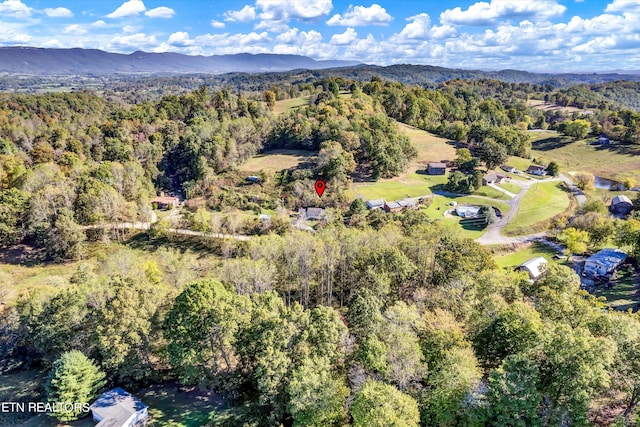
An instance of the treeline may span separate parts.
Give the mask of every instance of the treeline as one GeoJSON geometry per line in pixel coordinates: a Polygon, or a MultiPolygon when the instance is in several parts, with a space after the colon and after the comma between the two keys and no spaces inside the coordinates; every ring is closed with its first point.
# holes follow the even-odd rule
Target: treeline
{"type": "Polygon", "coordinates": [[[617,416],[632,423],[639,399],[640,321],[636,315],[605,310],[602,301],[579,289],[580,279],[567,267],[550,266],[545,276],[533,285],[525,274],[499,271],[486,251],[471,240],[460,238],[447,228],[410,214],[386,222],[377,231],[348,229],[336,224],[316,234],[298,233],[225,244],[219,264],[199,265],[170,250],[162,254],[163,266],[150,262],[135,262],[125,254],[96,271],[82,263],[70,282],[26,292],[17,304],[4,308],[0,333],[2,359],[50,369],[69,350],[81,350],[105,373],[108,384],[135,387],[171,378],[186,384],[218,390],[233,406],[213,417],[212,425],[344,425],[419,425],[585,425],[610,422],[617,416]]]}

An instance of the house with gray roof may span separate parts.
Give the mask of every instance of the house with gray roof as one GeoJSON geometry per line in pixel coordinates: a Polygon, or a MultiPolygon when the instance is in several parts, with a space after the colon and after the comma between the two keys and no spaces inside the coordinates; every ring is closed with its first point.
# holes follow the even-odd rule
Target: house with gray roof
{"type": "Polygon", "coordinates": [[[144,421],[148,419],[148,406],[134,396],[119,387],[117,387],[102,394],[98,398],[90,407],[93,417],[93,421],[97,422],[96,427],[133,427],[139,425],[143,425],[144,421]]]}
{"type": "Polygon", "coordinates": [[[617,214],[626,215],[630,213],[633,208],[633,204],[631,200],[625,195],[617,195],[612,199],[610,207],[611,212],[617,214]]]}
{"type": "Polygon", "coordinates": [[[618,267],[627,259],[627,254],[619,249],[610,248],[606,248],[589,257],[585,262],[583,270],[583,275],[590,276],[594,276],[598,275],[603,276],[613,273],[617,267],[618,267]]]}
{"type": "Polygon", "coordinates": [[[381,199],[376,199],[374,200],[369,200],[365,203],[368,209],[372,210],[377,209],[384,210],[385,200],[381,199]]]}

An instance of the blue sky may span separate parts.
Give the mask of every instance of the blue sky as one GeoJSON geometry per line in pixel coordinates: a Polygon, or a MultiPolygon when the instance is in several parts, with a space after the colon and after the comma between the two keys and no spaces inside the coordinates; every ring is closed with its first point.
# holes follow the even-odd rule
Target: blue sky
{"type": "Polygon", "coordinates": [[[129,53],[137,50],[205,55],[237,53],[282,53],[306,55],[316,59],[346,59],[382,65],[398,63],[426,64],[459,68],[502,69],[508,68],[542,72],[573,71],[640,70],[640,0],[495,0],[473,1],[415,0],[377,0],[373,2],[352,0],[258,0],[246,1],[145,0],[95,1],[43,0],[0,0],[0,46],[71,47],[96,48],[112,52],[129,53]]]}

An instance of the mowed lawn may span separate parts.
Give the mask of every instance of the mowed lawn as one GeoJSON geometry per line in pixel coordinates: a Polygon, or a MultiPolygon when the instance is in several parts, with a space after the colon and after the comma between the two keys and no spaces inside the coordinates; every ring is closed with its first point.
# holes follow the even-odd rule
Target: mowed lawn
{"type": "Polygon", "coordinates": [[[562,188],[560,182],[556,181],[550,182],[540,182],[532,185],[527,191],[523,197],[516,213],[504,230],[508,234],[518,233],[526,230],[526,228],[547,220],[563,212],[569,208],[570,204],[569,196],[562,188]]]}
{"type": "Polygon", "coordinates": [[[459,231],[461,236],[466,238],[475,239],[481,236],[485,231],[485,227],[478,227],[473,225],[473,221],[466,221],[454,214],[449,214],[445,215],[446,212],[452,209],[451,202],[455,200],[458,204],[481,205],[486,205],[499,208],[503,215],[509,212],[509,206],[504,203],[472,196],[452,197],[449,196],[435,195],[430,205],[426,210],[427,214],[433,219],[449,225],[454,229],[459,231]]]}
{"type": "Polygon", "coordinates": [[[511,270],[517,266],[533,258],[540,257],[544,257],[549,262],[558,262],[552,259],[553,255],[559,253],[552,247],[539,242],[535,242],[529,246],[514,252],[498,255],[494,255],[494,259],[499,267],[507,270],[511,270]]]}
{"type": "Polygon", "coordinates": [[[623,311],[630,309],[637,309],[640,305],[638,294],[638,287],[640,279],[634,271],[633,267],[627,264],[621,267],[616,273],[615,285],[611,288],[607,289],[603,286],[598,287],[593,293],[597,296],[604,296],[607,300],[607,305],[612,308],[623,311]]]}
{"type": "Polygon", "coordinates": [[[173,384],[157,385],[139,391],[134,394],[149,406],[149,414],[152,420],[146,425],[152,426],[197,427],[206,424],[212,412],[224,407],[224,403],[221,397],[213,393],[201,392],[197,390],[187,391],[181,391],[173,384]]]}
{"type": "Polygon", "coordinates": [[[628,178],[633,178],[636,182],[640,182],[640,147],[633,145],[614,144],[608,147],[590,144],[595,138],[575,141],[562,136],[555,132],[537,132],[531,133],[533,138],[532,143],[533,148],[531,154],[533,158],[544,160],[545,165],[550,161],[558,162],[561,172],[587,172],[597,176],[622,181],[628,178]]]}
{"type": "Polygon", "coordinates": [[[241,165],[238,170],[245,172],[258,172],[263,170],[278,171],[291,168],[296,167],[302,163],[311,161],[316,157],[316,152],[302,150],[280,149],[272,150],[256,156],[248,160],[241,165]]]}
{"type": "Polygon", "coordinates": [[[378,199],[384,199],[389,201],[396,200],[408,197],[416,197],[433,194],[430,187],[447,183],[446,175],[430,175],[414,172],[407,174],[401,178],[386,179],[371,183],[358,184],[354,185],[354,194],[367,200],[378,199]]]}

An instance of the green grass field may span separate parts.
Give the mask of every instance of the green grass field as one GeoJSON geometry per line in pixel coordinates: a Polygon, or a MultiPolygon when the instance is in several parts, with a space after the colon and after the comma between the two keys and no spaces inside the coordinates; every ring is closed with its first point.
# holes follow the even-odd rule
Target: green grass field
{"type": "Polygon", "coordinates": [[[633,178],[636,182],[640,182],[640,146],[615,144],[608,147],[588,144],[595,138],[575,141],[573,139],[564,137],[555,132],[537,132],[532,134],[532,157],[543,160],[544,165],[551,161],[556,161],[560,167],[561,172],[581,171],[611,179],[622,181],[627,178],[633,178]]]}
{"type": "Polygon", "coordinates": [[[561,187],[561,182],[553,181],[555,182],[542,182],[534,184],[527,190],[520,203],[517,213],[503,231],[508,235],[526,234],[531,226],[549,219],[556,215],[561,213],[568,209],[570,205],[570,201],[568,195],[561,187]]]}
{"type": "Polygon", "coordinates": [[[149,406],[149,413],[152,420],[146,425],[151,426],[194,427],[206,424],[209,419],[210,414],[223,406],[223,401],[220,397],[212,393],[200,392],[196,390],[190,391],[179,391],[177,385],[157,385],[139,391],[135,394],[149,406]]]}
{"type": "Polygon", "coordinates": [[[256,173],[262,170],[278,171],[291,168],[296,167],[302,163],[312,161],[315,157],[317,153],[303,150],[277,149],[256,156],[243,163],[239,168],[240,171],[247,172],[252,172],[256,173]]]}
{"type": "Polygon", "coordinates": [[[497,185],[499,187],[514,194],[518,194],[521,190],[522,192],[522,187],[518,186],[518,185],[507,182],[505,182],[497,185]]]}
{"type": "Polygon", "coordinates": [[[517,266],[533,258],[541,256],[551,262],[558,262],[552,258],[557,252],[554,248],[539,242],[535,242],[527,247],[507,254],[495,255],[494,258],[498,266],[506,270],[511,270],[517,266]]]}
{"type": "Polygon", "coordinates": [[[432,194],[431,187],[444,184],[448,181],[446,175],[430,175],[414,172],[407,174],[401,178],[386,179],[371,183],[355,184],[353,188],[354,194],[358,197],[362,197],[366,200],[379,199],[384,199],[389,201],[401,199],[407,197],[417,197],[432,194]]]}
{"type": "Polygon", "coordinates": [[[488,197],[495,199],[502,200],[508,200],[512,198],[509,196],[491,187],[487,186],[482,186],[472,193],[472,195],[488,197]]]}

